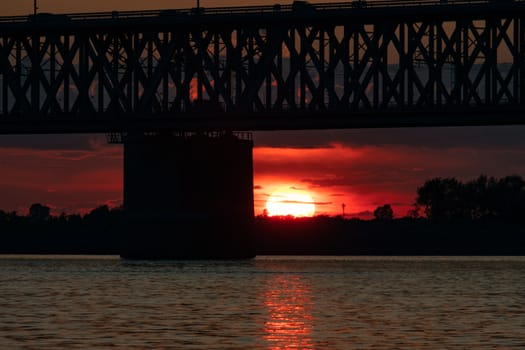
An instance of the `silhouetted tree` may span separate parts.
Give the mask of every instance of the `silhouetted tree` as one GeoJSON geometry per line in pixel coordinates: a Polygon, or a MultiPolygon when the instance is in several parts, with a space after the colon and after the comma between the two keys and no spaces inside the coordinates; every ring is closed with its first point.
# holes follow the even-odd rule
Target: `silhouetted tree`
{"type": "Polygon", "coordinates": [[[84,216],[84,222],[91,224],[111,224],[118,223],[122,218],[124,211],[122,207],[110,208],[106,205],[102,205],[94,209],[88,214],[84,216]]]}
{"type": "Polygon", "coordinates": [[[10,223],[15,223],[20,222],[21,218],[22,217],[18,215],[17,211],[7,212],[7,221],[10,223]]]}
{"type": "Polygon", "coordinates": [[[461,217],[464,210],[464,203],[462,203],[462,185],[456,178],[435,178],[425,182],[425,184],[417,189],[417,197],[416,204],[420,205],[424,208],[425,214],[428,218],[436,220],[446,220],[461,217]]]}
{"type": "Polygon", "coordinates": [[[78,214],[67,215],[67,222],[70,224],[74,225],[78,225],[82,224],[83,221],[81,216],[78,214]]]}
{"type": "Polygon", "coordinates": [[[495,205],[494,209],[498,216],[516,219],[521,218],[525,213],[525,181],[519,176],[506,176],[498,181],[495,187],[495,192],[493,200],[495,205]]]}
{"type": "Polygon", "coordinates": [[[35,203],[30,206],[29,211],[29,215],[32,220],[37,221],[45,221],[49,219],[50,217],[50,208],[39,203],[35,203]]]}
{"type": "Polygon", "coordinates": [[[390,204],[385,204],[385,205],[377,207],[374,211],[374,215],[375,219],[380,220],[389,220],[393,219],[394,215],[393,211],[390,204]]]}
{"type": "Polygon", "coordinates": [[[8,215],[5,211],[1,210],[0,211],[0,223],[6,223],[8,220],[8,215]]]}
{"type": "Polygon", "coordinates": [[[406,215],[406,217],[414,219],[420,218],[420,207],[418,204],[414,204],[414,208],[408,211],[406,215]]]}
{"type": "Polygon", "coordinates": [[[89,223],[100,224],[107,223],[110,217],[110,210],[108,206],[107,205],[103,205],[94,209],[88,214],[84,217],[85,221],[89,223]]]}
{"type": "Polygon", "coordinates": [[[479,219],[487,216],[492,215],[490,195],[491,189],[495,182],[494,178],[488,178],[484,175],[480,175],[477,179],[472,180],[468,182],[463,186],[462,193],[464,204],[464,217],[470,219],[479,219]]]}
{"type": "Polygon", "coordinates": [[[428,181],[421,187],[417,191],[416,205],[421,205],[424,209],[427,217],[436,220],[465,219],[475,220],[490,217],[496,217],[510,219],[520,219],[525,213],[525,181],[519,176],[508,176],[499,180],[483,175],[464,184],[453,178],[436,178],[428,181]]]}

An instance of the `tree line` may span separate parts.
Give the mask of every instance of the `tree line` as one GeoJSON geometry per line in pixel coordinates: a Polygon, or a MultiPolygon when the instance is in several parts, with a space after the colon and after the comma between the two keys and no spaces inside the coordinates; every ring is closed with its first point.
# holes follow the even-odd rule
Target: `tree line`
{"type": "Polygon", "coordinates": [[[517,221],[522,221],[525,213],[525,181],[518,175],[507,176],[499,179],[481,174],[479,177],[466,182],[462,182],[454,178],[435,178],[427,181],[417,189],[417,194],[413,216],[418,216],[422,213],[428,219],[440,221],[460,220],[499,219],[517,221]]]}
{"type": "MultiPolygon", "coordinates": [[[[495,219],[521,221],[525,218],[525,180],[520,176],[516,175],[506,176],[502,178],[489,177],[484,174],[474,179],[464,182],[452,177],[444,178],[438,177],[426,181],[422,186],[418,187],[413,210],[407,214],[407,218],[424,218],[435,221],[495,219]]],[[[20,215],[15,212],[6,212],[0,209],[0,224],[13,223],[43,223],[66,224],[99,224],[116,223],[123,218],[124,212],[123,207],[111,208],[106,205],[99,206],[85,215],[75,214],[67,215],[63,213],[58,216],[52,216],[50,207],[36,203],[30,206],[28,215],[20,215]]],[[[373,213],[375,219],[382,221],[394,219],[394,212],[390,204],[385,204],[376,208],[373,213]]]]}
{"type": "Polygon", "coordinates": [[[44,223],[49,224],[66,225],[71,224],[75,225],[90,224],[103,224],[114,223],[121,218],[123,211],[121,207],[111,208],[107,205],[101,205],[92,210],[88,213],[83,215],[79,214],[71,214],[61,213],[60,215],[56,216],[51,215],[51,208],[40,203],[34,203],[29,208],[28,215],[19,215],[16,211],[8,212],[0,210],[0,224],[30,224],[35,223],[40,224],[44,223]]]}

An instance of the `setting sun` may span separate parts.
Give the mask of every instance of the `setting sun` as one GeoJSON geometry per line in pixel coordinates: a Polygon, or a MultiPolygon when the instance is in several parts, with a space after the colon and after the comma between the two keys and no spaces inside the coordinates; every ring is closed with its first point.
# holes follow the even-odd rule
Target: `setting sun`
{"type": "Polygon", "coordinates": [[[313,216],[315,212],[315,204],[310,194],[306,191],[291,188],[287,189],[281,189],[276,191],[271,194],[266,203],[266,209],[269,216],[282,216],[291,215],[295,217],[306,217],[313,216]]]}

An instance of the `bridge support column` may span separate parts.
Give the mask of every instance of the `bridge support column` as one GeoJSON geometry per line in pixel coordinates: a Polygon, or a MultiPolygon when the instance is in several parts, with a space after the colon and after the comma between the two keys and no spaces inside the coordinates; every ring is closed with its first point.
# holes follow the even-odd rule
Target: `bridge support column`
{"type": "Polygon", "coordinates": [[[254,214],[253,205],[253,167],[251,134],[235,134],[223,132],[200,134],[191,133],[147,134],[142,133],[125,135],[124,141],[124,206],[126,214],[126,226],[121,254],[122,258],[149,259],[223,259],[254,258],[255,250],[253,245],[252,228],[254,214]]]}

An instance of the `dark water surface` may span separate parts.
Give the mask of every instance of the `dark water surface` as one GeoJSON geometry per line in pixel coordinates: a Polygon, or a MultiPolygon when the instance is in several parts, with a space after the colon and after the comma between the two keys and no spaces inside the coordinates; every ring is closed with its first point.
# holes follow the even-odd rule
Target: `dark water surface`
{"type": "Polygon", "coordinates": [[[259,257],[250,261],[128,261],[113,257],[75,257],[0,256],[0,349],[86,349],[109,348],[132,349],[502,349],[525,349],[525,257],[259,257]]]}

